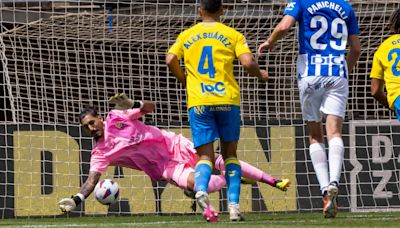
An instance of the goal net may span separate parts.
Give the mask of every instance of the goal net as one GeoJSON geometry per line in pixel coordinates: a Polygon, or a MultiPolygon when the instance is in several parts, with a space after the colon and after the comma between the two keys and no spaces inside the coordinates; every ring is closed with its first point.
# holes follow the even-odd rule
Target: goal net
{"type": "MultiPolygon", "coordinates": [[[[121,0],[109,1],[91,0],[59,1],[3,0],[0,4],[0,74],[0,217],[60,216],[57,201],[78,192],[81,185],[87,179],[92,141],[81,129],[77,117],[84,106],[94,105],[104,117],[110,109],[107,99],[119,91],[134,99],[156,101],[156,111],[144,117],[146,123],[191,137],[188,122],[185,90],[166,67],[165,58],[168,47],[172,45],[179,33],[199,21],[196,0],[153,0],[135,1],[121,0]]],[[[297,28],[294,28],[272,51],[258,59],[262,68],[268,68],[270,75],[269,83],[262,83],[256,78],[248,76],[237,61],[233,70],[240,85],[242,124],[238,153],[239,157],[277,178],[289,178],[293,184],[285,193],[261,183],[241,186],[241,210],[247,212],[293,212],[320,211],[322,206],[319,187],[309,155],[307,134],[301,115],[296,78],[297,28]]],[[[395,210],[400,209],[399,178],[400,126],[396,119],[370,96],[369,77],[374,52],[380,43],[390,35],[387,25],[391,13],[400,6],[398,0],[375,1],[352,0],[352,4],[358,18],[361,32],[362,55],[354,71],[349,77],[350,93],[344,128],[345,158],[341,180],[339,200],[340,209],[348,211],[395,210]]],[[[110,167],[102,178],[113,178],[121,186],[121,200],[116,204],[106,207],[96,202],[92,195],[76,210],[76,216],[108,214],[161,214],[191,213],[195,211],[193,199],[187,198],[181,190],[162,181],[153,182],[141,172],[119,167],[110,167]]],[[[243,33],[254,53],[280,20],[287,0],[226,0],[223,22],[243,33]]],[[[221,211],[227,211],[226,188],[211,195],[212,203],[221,211]]]]}

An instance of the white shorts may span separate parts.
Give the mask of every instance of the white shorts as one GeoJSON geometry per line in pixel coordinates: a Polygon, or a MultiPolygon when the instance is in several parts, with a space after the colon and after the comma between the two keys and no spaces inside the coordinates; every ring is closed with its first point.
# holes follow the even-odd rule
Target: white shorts
{"type": "Polygon", "coordinates": [[[298,85],[300,94],[300,98],[303,120],[307,121],[311,121],[320,122],[322,119],[322,115],[334,115],[342,118],[342,120],[345,116],[346,108],[349,90],[348,89],[348,83],[347,79],[342,77],[338,77],[314,76],[307,76],[309,77],[304,77],[298,80],[298,85]]]}

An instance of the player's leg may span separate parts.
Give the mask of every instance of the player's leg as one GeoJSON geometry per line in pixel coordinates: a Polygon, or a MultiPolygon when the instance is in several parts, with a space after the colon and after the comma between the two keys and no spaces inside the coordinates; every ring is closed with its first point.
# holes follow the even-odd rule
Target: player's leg
{"type": "Polygon", "coordinates": [[[229,205],[228,206],[230,214],[230,220],[235,221],[243,220],[239,207],[240,190],[241,178],[241,172],[242,172],[240,163],[237,157],[237,145],[240,135],[240,107],[233,105],[221,105],[219,106],[214,106],[215,113],[219,134],[221,145],[221,153],[224,159],[225,169],[225,177],[227,182],[228,198],[229,205]]]}
{"type": "Polygon", "coordinates": [[[337,213],[337,207],[338,186],[340,179],[344,154],[344,148],[343,141],[341,137],[342,122],[342,118],[332,115],[328,115],[327,118],[326,125],[327,135],[329,147],[329,165],[330,183],[327,189],[327,195],[330,199],[326,201],[324,208],[325,216],[327,218],[332,218],[336,217],[337,213]]]}
{"type": "Polygon", "coordinates": [[[213,168],[214,154],[213,142],[218,139],[218,131],[217,131],[213,113],[210,111],[208,106],[197,106],[191,108],[189,111],[190,125],[194,146],[197,151],[198,159],[195,169],[195,184],[196,200],[201,209],[206,220],[211,222],[219,220],[218,214],[211,206],[208,197],[208,186],[213,168]]]}
{"type": "Polygon", "coordinates": [[[344,155],[344,146],[342,138],[342,125],[345,115],[345,111],[348,95],[348,84],[347,79],[338,77],[333,79],[334,83],[332,87],[325,95],[321,107],[322,112],[327,115],[326,122],[326,129],[329,148],[329,163],[330,183],[327,190],[327,194],[329,198],[325,205],[324,209],[325,217],[330,218],[336,217],[337,211],[337,204],[338,186],[340,179],[344,155]]]}
{"type": "MultiPolygon", "coordinates": [[[[171,161],[166,169],[163,174],[163,179],[174,185],[175,185],[184,190],[185,195],[191,198],[195,198],[195,191],[194,193],[195,185],[195,177],[194,173],[195,173],[194,169],[190,165],[183,163],[178,163],[174,161],[171,161]]],[[[216,192],[226,186],[226,181],[224,175],[211,175],[208,187],[208,192],[211,193],[216,192]]]]}
{"type": "MultiPolygon", "coordinates": [[[[216,192],[220,190],[224,187],[226,186],[226,181],[224,176],[222,175],[211,175],[208,188],[208,192],[211,193],[216,192]]],[[[190,173],[187,178],[187,184],[185,188],[187,190],[192,191],[195,189],[194,172],[195,171],[191,172],[190,173]]]]}
{"type": "Polygon", "coordinates": [[[211,174],[213,168],[214,154],[213,142],[218,139],[218,133],[215,129],[215,123],[214,119],[213,114],[208,112],[207,106],[197,106],[190,109],[189,112],[191,131],[195,149],[197,150],[197,154],[198,158],[195,168],[195,174],[196,192],[203,192],[207,193],[208,189],[208,184],[211,174]]]}
{"type": "MultiPolygon", "coordinates": [[[[287,179],[283,179],[281,180],[273,177],[259,169],[241,160],[239,160],[242,170],[242,182],[243,184],[243,179],[249,179],[250,181],[259,182],[265,183],[273,187],[275,187],[283,191],[286,191],[290,184],[290,181],[287,179]]],[[[216,158],[215,165],[215,169],[225,172],[225,169],[223,157],[221,155],[217,155],[216,158]]]]}
{"type": "MultiPolygon", "coordinates": [[[[241,182],[247,184],[254,184],[257,182],[261,182],[277,188],[283,191],[286,191],[290,184],[290,180],[286,179],[281,180],[273,177],[259,169],[243,161],[239,160],[242,167],[242,177],[241,182]]],[[[184,161],[187,166],[194,169],[196,165],[197,161],[197,153],[192,142],[188,139],[181,135],[176,135],[175,141],[180,143],[175,144],[174,151],[174,156],[173,160],[180,161],[184,161]]],[[[223,187],[219,175],[217,179],[211,176],[210,182],[208,187],[208,191],[211,192],[217,191],[221,188],[219,186],[223,187]]],[[[223,157],[219,154],[215,154],[214,169],[222,171],[222,174],[225,174],[225,169],[223,157]]],[[[195,190],[189,187],[192,185],[187,185],[191,192],[195,190]]],[[[187,195],[191,195],[191,193],[187,195]]]]}
{"type": "Polygon", "coordinates": [[[207,143],[209,144],[202,145],[196,148],[198,152],[198,161],[195,168],[195,176],[196,190],[195,188],[196,193],[201,192],[208,193],[208,185],[210,178],[212,174],[213,167],[214,153],[213,144],[211,143],[207,143]]]}
{"type": "Polygon", "coordinates": [[[227,182],[228,192],[228,198],[229,204],[239,204],[240,187],[241,179],[241,167],[240,163],[237,158],[236,152],[237,146],[237,141],[233,141],[235,142],[221,142],[221,150],[224,155],[223,154],[225,165],[225,177],[227,182]]]}
{"type": "Polygon", "coordinates": [[[339,183],[341,174],[343,160],[344,158],[344,146],[342,138],[342,122],[343,122],[342,118],[334,115],[327,115],[326,124],[326,128],[327,136],[329,147],[329,161],[330,179],[330,183],[336,183],[336,185],[339,183]]]}
{"type": "Polygon", "coordinates": [[[307,122],[307,127],[309,134],[309,144],[310,142],[309,150],[312,163],[320,186],[321,193],[323,196],[326,190],[329,184],[329,177],[328,164],[327,155],[325,149],[325,145],[323,139],[323,131],[321,122],[307,122]]]}
{"type": "MultiPolygon", "coordinates": [[[[265,183],[277,188],[285,192],[291,183],[288,179],[284,179],[280,180],[271,176],[259,169],[243,161],[239,160],[242,167],[242,177],[241,182],[247,184],[253,184],[257,182],[265,183]]],[[[178,161],[184,161],[187,168],[185,169],[190,169],[194,170],[197,162],[197,153],[192,143],[193,142],[181,135],[176,135],[175,141],[180,143],[175,144],[174,151],[174,156],[173,160],[178,161]]],[[[223,175],[212,175],[209,182],[208,188],[208,192],[212,193],[217,191],[225,186],[226,182],[224,177],[225,171],[224,162],[223,157],[219,154],[215,154],[214,168],[217,170],[220,170],[223,175]]],[[[194,175],[188,177],[188,186],[185,194],[190,197],[193,196],[194,188],[190,186],[194,186],[194,175]]]]}
{"type": "Polygon", "coordinates": [[[208,193],[208,187],[212,172],[213,166],[213,162],[212,164],[213,157],[210,157],[210,150],[212,154],[213,152],[212,142],[210,146],[210,144],[203,145],[197,148],[199,159],[195,168],[194,176],[195,180],[195,193],[196,191],[195,197],[197,202],[199,206],[203,212],[203,217],[209,222],[215,222],[219,220],[218,212],[213,208],[210,204],[208,193]]]}
{"type": "MultiPolygon", "coordinates": [[[[194,169],[198,160],[197,152],[194,148],[194,144],[190,140],[185,137],[181,135],[177,135],[174,140],[175,144],[173,153],[173,157],[171,160],[171,164],[167,167],[172,167],[173,171],[167,168],[165,179],[183,189],[186,196],[194,198],[195,194],[194,190],[195,188],[195,184],[194,169]],[[179,160],[179,163],[175,162],[179,160]]],[[[208,185],[208,193],[216,192],[226,186],[226,181],[224,175],[211,175],[208,185]]],[[[217,156],[223,158],[219,154],[215,154],[214,158],[217,156]]]]}
{"type": "Polygon", "coordinates": [[[328,163],[323,136],[323,131],[321,122],[322,116],[320,111],[320,107],[322,102],[324,91],[321,87],[321,83],[322,77],[305,77],[298,81],[299,84],[300,100],[303,118],[306,123],[309,135],[309,151],[312,162],[320,187],[321,192],[323,195],[329,183],[328,163]]]}
{"type": "Polygon", "coordinates": [[[309,144],[310,142],[309,150],[312,163],[318,180],[323,198],[323,212],[325,216],[326,205],[330,198],[327,195],[327,190],[329,183],[329,176],[327,155],[325,150],[325,146],[323,138],[323,131],[321,122],[322,118],[320,108],[324,98],[325,88],[321,86],[325,77],[305,77],[298,81],[299,84],[300,100],[303,118],[306,123],[309,134],[309,144]]]}
{"type": "Polygon", "coordinates": [[[240,197],[241,173],[241,166],[236,154],[237,146],[237,140],[232,142],[221,142],[221,151],[223,155],[224,159],[225,167],[225,176],[227,184],[228,203],[228,207],[231,221],[240,221],[244,219],[240,211],[239,201],[240,197]]]}

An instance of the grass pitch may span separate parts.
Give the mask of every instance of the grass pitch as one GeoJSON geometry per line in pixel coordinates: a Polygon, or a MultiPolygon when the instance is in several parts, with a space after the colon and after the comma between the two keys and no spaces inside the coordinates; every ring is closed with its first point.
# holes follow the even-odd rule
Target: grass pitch
{"type": "Polygon", "coordinates": [[[157,215],[122,217],[92,217],[70,218],[42,218],[20,219],[10,219],[0,220],[0,227],[94,227],[185,227],[236,227],[296,227],[355,227],[400,227],[400,212],[355,213],[345,212],[340,212],[336,219],[327,219],[323,218],[322,213],[304,213],[282,214],[272,214],[268,213],[262,214],[245,214],[246,221],[240,222],[229,222],[228,215],[222,215],[220,223],[207,224],[200,215],[168,216],[155,216],[157,215]]]}

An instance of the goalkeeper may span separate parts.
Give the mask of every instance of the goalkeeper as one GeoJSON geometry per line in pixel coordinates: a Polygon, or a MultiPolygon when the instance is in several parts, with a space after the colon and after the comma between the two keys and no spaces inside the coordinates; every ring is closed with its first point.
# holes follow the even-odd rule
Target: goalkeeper
{"type": "MultiPolygon", "coordinates": [[[[146,125],[138,119],[145,114],[152,112],[155,108],[155,104],[150,101],[133,101],[123,94],[118,94],[110,99],[110,103],[115,104],[115,109],[111,111],[105,121],[98,115],[96,110],[92,108],[86,108],[79,116],[81,123],[87,132],[95,139],[96,143],[91,153],[89,177],[81,187],[80,192],[71,198],[64,198],[59,203],[60,209],[64,212],[68,212],[72,211],[91,194],[100,178],[101,174],[105,172],[108,166],[120,166],[143,171],[154,181],[164,180],[185,190],[193,191],[194,187],[194,168],[198,159],[192,142],[183,136],[151,126],[146,125]]],[[[268,184],[285,192],[290,183],[289,179],[284,179],[280,180],[272,177],[260,170],[240,160],[244,178],[268,184]]],[[[210,192],[215,192],[226,186],[226,181],[224,175],[212,175],[208,187],[210,192]]],[[[215,168],[224,173],[224,162],[221,155],[216,155],[215,168]]]]}

